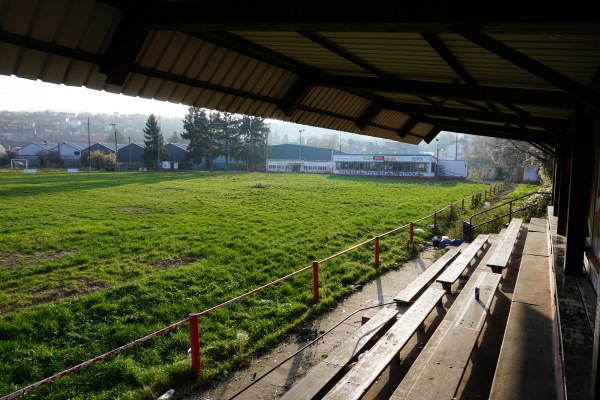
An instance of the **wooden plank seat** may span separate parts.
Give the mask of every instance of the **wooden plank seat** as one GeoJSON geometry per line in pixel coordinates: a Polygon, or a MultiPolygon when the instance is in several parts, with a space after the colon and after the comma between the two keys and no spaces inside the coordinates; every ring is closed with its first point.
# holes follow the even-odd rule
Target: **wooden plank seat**
{"type": "Polygon", "coordinates": [[[535,225],[544,226],[545,220],[531,218],[525,244],[506,326],[489,398],[494,400],[535,398],[556,399],[561,397],[557,391],[558,385],[555,354],[559,354],[553,339],[554,331],[554,304],[550,280],[551,274],[547,232],[537,230],[535,225]]]}
{"type": "Polygon", "coordinates": [[[346,340],[332,351],[329,353],[328,357],[310,369],[307,375],[294,384],[284,395],[281,399],[313,399],[320,398],[326,391],[330,389],[333,385],[346,370],[346,367],[355,360],[358,355],[363,352],[370,342],[380,335],[394,323],[398,314],[398,310],[391,308],[382,308],[346,340]]]}
{"type": "Polygon", "coordinates": [[[458,256],[461,251],[460,247],[452,247],[443,255],[422,272],[409,284],[394,297],[394,301],[399,302],[410,302],[414,300],[418,294],[442,272],[444,268],[458,256]]]}
{"type": "Polygon", "coordinates": [[[381,338],[355,365],[323,398],[329,400],[337,399],[342,400],[349,400],[361,398],[405,345],[417,329],[440,301],[446,291],[430,286],[409,308],[398,320],[381,338]]]}
{"type": "Polygon", "coordinates": [[[448,292],[451,290],[451,285],[455,282],[476,256],[479,251],[489,240],[489,234],[480,234],[445,270],[437,279],[436,281],[441,283],[443,288],[448,292]]]}
{"type": "Polygon", "coordinates": [[[513,218],[491,256],[486,265],[491,267],[493,273],[502,273],[502,271],[507,265],[522,224],[522,219],[518,218],[513,218]]]}
{"type": "Polygon", "coordinates": [[[428,359],[414,383],[407,393],[401,395],[394,393],[391,398],[395,400],[404,399],[418,400],[435,399],[452,399],[457,391],[474,347],[483,327],[487,314],[501,278],[500,274],[484,271],[471,278],[474,282],[473,287],[480,287],[479,301],[474,298],[474,294],[470,294],[465,300],[446,332],[438,343],[428,359]]]}

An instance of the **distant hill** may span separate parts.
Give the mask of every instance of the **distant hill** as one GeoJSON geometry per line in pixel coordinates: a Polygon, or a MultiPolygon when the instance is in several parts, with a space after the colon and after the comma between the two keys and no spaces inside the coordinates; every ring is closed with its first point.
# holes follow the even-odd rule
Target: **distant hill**
{"type": "MultiPolygon", "coordinates": [[[[114,142],[114,131],[110,124],[115,124],[119,142],[126,143],[131,137],[131,141],[141,141],[143,137],[143,130],[149,115],[139,114],[103,114],[56,112],[51,111],[29,112],[0,111],[0,143],[6,147],[22,146],[32,142],[46,141],[51,142],[83,142],[87,141],[89,119],[89,131],[92,142],[109,140],[114,142]]],[[[174,142],[172,136],[175,131],[179,134],[183,131],[182,114],[181,118],[159,118],[161,129],[166,141],[174,142]]]]}

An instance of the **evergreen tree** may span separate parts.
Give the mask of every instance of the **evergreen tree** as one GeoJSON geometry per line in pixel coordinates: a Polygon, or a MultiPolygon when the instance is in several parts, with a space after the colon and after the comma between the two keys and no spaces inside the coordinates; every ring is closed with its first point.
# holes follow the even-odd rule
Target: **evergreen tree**
{"type": "Polygon", "coordinates": [[[240,124],[241,120],[233,114],[229,113],[223,113],[221,120],[222,125],[223,150],[222,154],[225,158],[225,163],[227,164],[231,161],[239,159],[243,146],[243,142],[240,136],[240,124]]]}
{"type": "Polygon", "coordinates": [[[264,164],[269,156],[268,147],[268,135],[270,131],[269,125],[260,117],[254,117],[244,116],[241,121],[240,128],[240,134],[243,139],[243,147],[240,159],[249,165],[264,164]]]}
{"type": "Polygon", "coordinates": [[[164,146],[164,139],[161,132],[154,114],[151,114],[148,118],[146,125],[143,131],[144,133],[144,150],[142,154],[142,158],[149,163],[156,163],[156,167],[159,168],[159,162],[168,158],[168,153],[164,146]]]}
{"type": "Polygon", "coordinates": [[[175,131],[174,131],[171,137],[168,138],[168,141],[171,143],[180,143],[180,139],[179,134],[175,131]]]}
{"type": "Polygon", "coordinates": [[[184,131],[181,135],[182,138],[189,141],[190,158],[195,163],[204,163],[207,170],[212,170],[212,164],[213,160],[221,155],[223,150],[223,141],[222,137],[223,127],[222,119],[220,113],[214,112],[210,112],[208,116],[206,110],[191,106],[188,109],[188,114],[183,118],[184,131]]]}

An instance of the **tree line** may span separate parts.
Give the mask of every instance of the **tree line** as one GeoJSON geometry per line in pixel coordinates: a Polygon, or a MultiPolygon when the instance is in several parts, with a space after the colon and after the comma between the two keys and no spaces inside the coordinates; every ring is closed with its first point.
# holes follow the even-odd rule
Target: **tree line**
{"type": "MultiPolygon", "coordinates": [[[[216,111],[190,106],[183,120],[183,132],[180,136],[188,142],[188,156],[191,162],[203,165],[206,170],[213,170],[213,161],[220,157],[224,157],[225,164],[232,162],[243,163],[250,165],[265,163],[269,155],[268,138],[271,127],[261,118],[216,111]]],[[[160,128],[154,115],[150,114],[144,129],[144,151],[142,157],[149,162],[165,160],[168,155],[164,147],[164,139],[160,128]]]]}

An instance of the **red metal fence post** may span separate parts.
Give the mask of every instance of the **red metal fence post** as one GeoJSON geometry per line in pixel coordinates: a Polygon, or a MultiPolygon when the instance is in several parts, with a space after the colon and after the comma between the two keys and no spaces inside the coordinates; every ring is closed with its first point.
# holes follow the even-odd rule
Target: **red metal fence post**
{"type": "Polygon", "coordinates": [[[200,372],[201,368],[200,343],[199,331],[198,318],[198,314],[189,314],[190,331],[191,353],[191,357],[192,367],[196,376],[198,376],[200,372]]]}
{"type": "Polygon", "coordinates": [[[412,222],[410,222],[410,242],[413,242],[414,238],[414,223],[412,222]]]}
{"type": "Polygon", "coordinates": [[[434,225],[433,229],[436,230],[437,230],[437,212],[434,212],[433,217],[433,225],[434,225]]]}
{"type": "Polygon", "coordinates": [[[379,266],[380,262],[379,257],[379,250],[380,252],[379,243],[380,238],[381,237],[377,236],[375,238],[375,266],[379,266]]]}
{"type": "Polygon", "coordinates": [[[464,198],[462,198],[462,203],[461,208],[464,209],[464,198]]]}
{"type": "Polygon", "coordinates": [[[319,277],[318,275],[319,263],[318,261],[314,261],[312,265],[313,275],[313,290],[314,300],[318,302],[319,300],[319,277]]]}
{"type": "Polygon", "coordinates": [[[471,198],[471,206],[475,205],[474,204],[474,195],[472,195],[471,198]]]}

